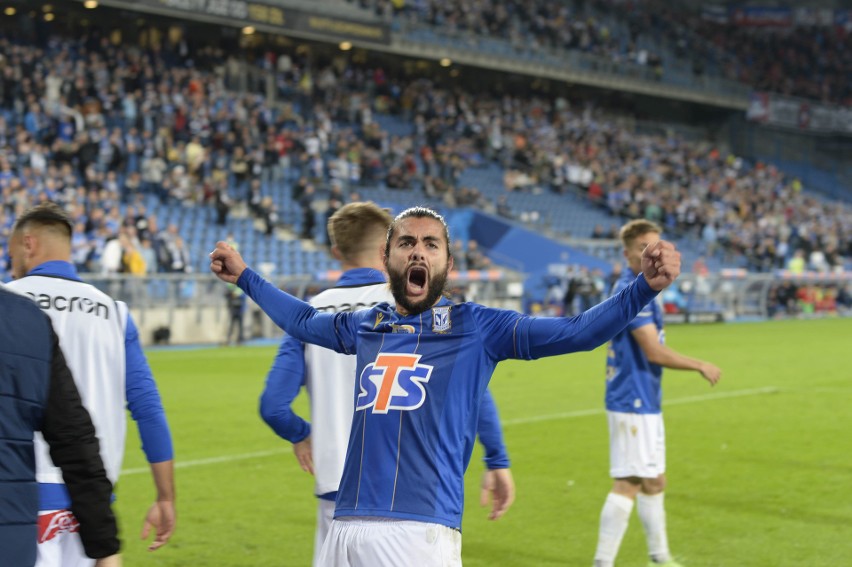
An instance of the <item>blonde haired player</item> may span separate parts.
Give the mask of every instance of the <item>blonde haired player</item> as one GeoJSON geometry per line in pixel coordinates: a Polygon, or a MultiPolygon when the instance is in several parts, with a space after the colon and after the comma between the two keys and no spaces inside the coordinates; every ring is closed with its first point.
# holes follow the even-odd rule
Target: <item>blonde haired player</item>
{"type": "MultiPolygon", "coordinates": [[[[611,476],[615,481],[602,509],[598,544],[595,556],[595,567],[612,567],[636,500],[640,519],[645,530],[652,565],[680,566],[672,558],[669,548],[666,529],[663,491],[665,487],[665,441],[661,405],[661,386],[662,368],[694,370],[714,386],[722,375],[720,369],[711,363],[682,355],[665,345],[661,306],[652,300],[609,344],[607,365],[606,404],[610,435],[611,476]]],[[[619,231],[628,268],[612,290],[615,295],[629,285],[642,270],[643,251],[660,241],[661,228],[650,221],[641,219],[629,222],[619,231]]]]}

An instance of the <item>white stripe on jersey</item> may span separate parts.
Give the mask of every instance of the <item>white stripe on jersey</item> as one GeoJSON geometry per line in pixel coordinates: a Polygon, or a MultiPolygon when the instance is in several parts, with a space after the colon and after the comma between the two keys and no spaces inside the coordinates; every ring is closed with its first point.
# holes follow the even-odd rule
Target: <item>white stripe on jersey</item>
{"type": "MultiPolygon", "coordinates": [[[[315,475],[315,494],[319,495],[338,491],[350,433],[354,408],[357,356],[345,355],[311,344],[305,344],[306,386],[310,397],[311,413],[311,441],[315,475]]],[[[322,312],[356,311],[369,308],[379,303],[388,302],[393,304],[394,300],[386,283],[352,287],[331,288],[320,293],[310,300],[310,304],[322,312]]]]}
{"type": "MultiPolygon", "coordinates": [[[[125,359],[125,335],[128,310],[124,303],[116,301],[90,284],[62,278],[31,275],[9,283],[8,287],[33,299],[50,317],[68,366],[71,370],[83,402],[92,417],[100,444],[100,451],[108,477],[114,484],[118,478],[124,454],[126,426],[125,359]]],[[[41,483],[63,483],[61,471],[52,464],[47,445],[40,434],[36,434],[35,441],[37,481],[41,483]]]]}

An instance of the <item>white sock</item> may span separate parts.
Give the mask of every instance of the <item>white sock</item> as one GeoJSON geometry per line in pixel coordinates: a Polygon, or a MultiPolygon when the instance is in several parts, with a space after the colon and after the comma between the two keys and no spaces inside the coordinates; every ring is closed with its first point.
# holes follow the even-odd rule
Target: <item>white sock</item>
{"type": "Polygon", "coordinates": [[[612,567],[627,528],[634,502],[631,498],[610,492],[607,497],[601,513],[598,545],[595,555],[595,567],[612,567]]]}
{"type": "Polygon", "coordinates": [[[664,506],[664,494],[648,495],[640,493],[637,497],[637,511],[643,526],[646,536],[649,555],[654,562],[663,563],[671,560],[667,536],[665,511],[664,506]]]}

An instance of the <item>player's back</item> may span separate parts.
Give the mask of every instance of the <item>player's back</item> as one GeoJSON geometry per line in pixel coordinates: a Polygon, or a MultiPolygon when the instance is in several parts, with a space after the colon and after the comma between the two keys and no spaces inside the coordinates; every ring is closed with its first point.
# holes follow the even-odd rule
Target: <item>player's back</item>
{"type": "MultiPolygon", "coordinates": [[[[305,344],[306,385],[311,401],[311,442],[316,479],[315,493],[319,495],[337,491],[342,473],[354,409],[355,391],[356,356],[337,353],[315,345],[305,344]]],[[[328,289],[311,299],[310,303],[321,312],[329,313],[355,311],[366,309],[385,302],[393,303],[393,298],[385,282],[359,285],[345,285],[328,289]]]]}
{"type": "MultiPolygon", "coordinates": [[[[125,328],[127,317],[127,306],[113,299],[93,286],[77,280],[50,276],[30,275],[10,283],[9,288],[30,297],[50,317],[68,365],[72,372],[83,402],[90,414],[97,431],[101,454],[108,476],[113,483],[117,480],[123,456],[126,427],[125,406],[125,328]]],[[[36,440],[37,480],[43,483],[63,483],[61,472],[52,465],[46,444],[38,434],[36,440]]]]}

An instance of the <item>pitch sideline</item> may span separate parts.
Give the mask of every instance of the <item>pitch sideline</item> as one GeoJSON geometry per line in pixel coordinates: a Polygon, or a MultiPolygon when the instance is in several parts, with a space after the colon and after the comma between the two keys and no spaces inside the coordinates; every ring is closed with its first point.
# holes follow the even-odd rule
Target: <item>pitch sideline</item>
{"type": "MultiPolygon", "coordinates": [[[[663,401],[663,406],[669,406],[732,398],[775,393],[781,390],[776,387],[770,386],[760,388],[741,390],[719,392],[701,395],[684,397],[666,401],[663,401]]],[[[512,419],[502,421],[503,427],[514,425],[518,425],[545,421],[549,421],[594,415],[604,414],[606,410],[603,407],[599,408],[552,414],[512,419]]]]}
{"type": "MultiPolygon", "coordinates": [[[[670,406],[732,398],[776,393],[781,391],[776,387],[770,386],[759,388],[721,392],[678,398],[672,400],[664,401],[663,406],[670,406]]],[[[272,456],[291,452],[290,448],[276,449],[249,453],[228,455],[176,462],[174,468],[179,469],[272,456]]],[[[603,408],[591,409],[506,420],[502,421],[503,427],[548,421],[597,415],[606,413],[603,408]]],[[[149,467],[128,468],[121,472],[122,476],[141,474],[151,472],[149,467]]]]}

